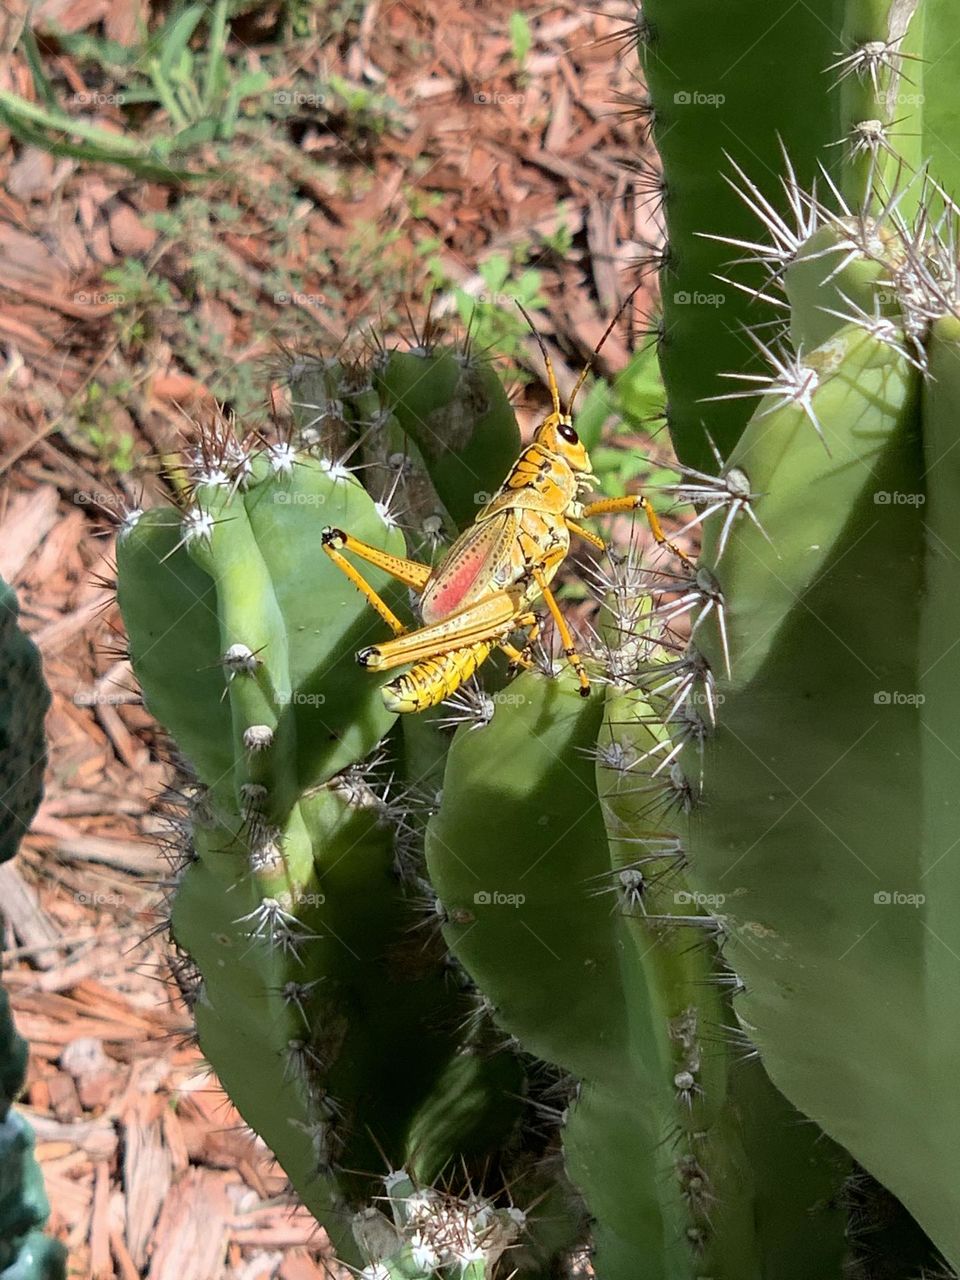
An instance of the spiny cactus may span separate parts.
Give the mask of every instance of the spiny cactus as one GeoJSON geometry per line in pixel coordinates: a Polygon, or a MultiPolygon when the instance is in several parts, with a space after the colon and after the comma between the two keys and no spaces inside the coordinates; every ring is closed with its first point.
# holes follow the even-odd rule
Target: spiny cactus
{"type": "MultiPolygon", "coordinates": [[[[558,1175],[539,1169],[547,1144],[522,1138],[528,1081],[519,1056],[491,1039],[482,1004],[447,959],[421,863],[422,830],[438,792],[447,735],[429,716],[394,726],[373,678],[353,657],[384,628],[359,592],[321,552],[318,533],[328,522],[397,555],[405,551],[390,498],[416,501],[415,542],[427,545],[479,489],[495,487],[476,440],[487,441],[495,467],[499,450],[516,449],[516,424],[493,370],[461,353],[383,352],[366,365],[298,360],[290,374],[297,425],[273,443],[239,437],[224,420],[205,431],[191,461],[188,506],[130,513],[118,534],[118,593],[134,666],[148,705],[172,734],[195,775],[180,795],[185,849],[172,904],[172,936],[190,959],[199,1043],[246,1121],[269,1142],[299,1194],[327,1229],[344,1261],[368,1263],[353,1227],[387,1161],[427,1188],[457,1167],[500,1222],[496,1193],[541,1200],[514,1255],[529,1276],[577,1236],[580,1216],[557,1197],[558,1175]],[[387,454],[379,502],[368,495],[346,464],[357,454],[372,470],[378,452],[387,454]]],[[[400,616],[409,616],[405,595],[374,570],[369,579],[400,616]]]]}
{"type": "Polygon", "coordinates": [[[636,638],[649,624],[649,578],[629,559],[608,582],[611,625],[591,677],[607,686],[584,704],[571,681],[526,672],[509,686],[488,723],[461,728],[448,757],[442,805],[428,827],[428,866],[445,908],[449,944],[490,999],[498,1022],[532,1052],[559,1065],[579,1081],[562,1130],[567,1166],[593,1217],[594,1267],[605,1280],[645,1277],[838,1275],[846,1253],[843,1218],[832,1198],[843,1180],[844,1157],[796,1125],[797,1116],[769,1084],[731,1021],[726,997],[735,979],[718,964],[715,940],[721,927],[708,902],[687,886],[685,853],[671,826],[690,803],[689,787],[669,758],[665,718],[691,700],[692,672],[651,639],[636,638]],[[768,1192],[774,1177],[779,1222],[760,1207],[768,1192]]]}
{"type": "MultiPolygon", "coordinates": [[[[395,723],[374,675],[352,659],[383,638],[384,623],[320,549],[320,529],[340,529],[393,555],[431,556],[498,486],[517,451],[516,428],[491,372],[453,352],[380,353],[369,364],[299,361],[291,375],[298,430],[269,446],[217,428],[195,461],[188,509],[131,516],[119,535],[120,599],[145,697],[191,764],[188,859],[173,900],[173,931],[202,977],[194,998],[201,1043],[244,1117],[264,1136],[340,1251],[369,1278],[553,1273],[585,1239],[557,1153],[590,1214],[592,1261],[600,1280],[798,1280],[839,1275],[854,1253],[844,1231],[845,1148],[900,1198],[954,1266],[960,1255],[952,1198],[955,1120],[949,1074],[956,938],[952,912],[957,633],[952,437],[960,338],[955,185],[942,134],[949,111],[929,53],[951,30],[949,11],[938,1],[801,6],[772,21],[761,4],[650,3],[641,21],[669,236],[658,348],[682,480],[671,488],[705,529],[701,563],[639,567],[630,555],[597,574],[608,616],[588,662],[593,694],[584,699],[548,658],[501,690],[488,668],[437,712],[395,723]],[[895,141],[902,76],[924,77],[908,151],[895,141]],[[549,1135],[522,1127],[531,1100],[549,1135]],[[558,1069],[539,1094],[537,1060],[558,1069]],[[372,497],[348,472],[357,462],[372,497]],[[451,1168],[465,1171],[451,1200],[451,1168]]],[[[363,574],[398,618],[413,620],[406,594],[375,569],[363,574]]]]}
{"type": "MultiPolygon", "coordinates": [[[[33,1133],[14,1105],[25,1080],[28,1047],[15,1031],[6,992],[0,986],[0,1276],[5,1280],[59,1280],[65,1273],[65,1249],[42,1232],[50,1211],[41,1172],[33,1156],[33,1133]]],[[[0,863],[12,857],[40,802],[46,755],[43,723],[50,695],[42,678],[38,650],[17,626],[18,610],[13,591],[0,581],[0,863]]]]}
{"type": "Polygon", "coordinates": [[[805,6],[810,36],[798,44],[761,4],[739,4],[739,20],[717,5],[647,0],[643,26],[670,248],[662,279],[666,323],[661,352],[677,451],[705,473],[685,477],[702,511],[718,496],[722,507],[706,518],[702,564],[715,585],[712,616],[696,629],[689,657],[716,681],[717,725],[689,735],[681,757],[686,779],[701,795],[682,826],[691,882],[700,892],[723,895],[724,954],[745,984],[734,1005],[777,1086],[901,1200],[955,1269],[960,1263],[960,1239],[955,1208],[957,1107],[949,1076],[958,1014],[956,896],[958,717],[956,463],[960,290],[956,106],[960,21],[955,5],[936,0],[805,6]],[[727,97],[694,113],[673,97],[675,76],[727,97]],[[724,306],[681,311],[673,294],[722,288],[724,306]],[[748,363],[729,337],[739,324],[752,324],[751,342],[764,369],[748,363]],[[701,462],[710,445],[704,423],[724,448],[719,474],[701,462]],[[741,393],[719,383],[718,373],[748,379],[741,393]],[[740,110],[763,94],[764,108],[747,121],[740,110]],[[742,19],[752,10],[763,33],[758,42],[742,19]],[[725,177],[732,195],[716,196],[725,177]]]}
{"type": "Polygon", "coordinates": [[[384,1199],[389,1207],[389,1215],[373,1207],[360,1216],[354,1231],[374,1260],[360,1273],[361,1280],[429,1280],[433,1276],[457,1280],[488,1280],[503,1255],[515,1244],[525,1224],[525,1213],[513,1207],[498,1208],[480,1195],[462,1199],[433,1188],[418,1188],[406,1170],[392,1172],[384,1178],[384,1199]]]}
{"type": "Polygon", "coordinates": [[[766,285],[765,264],[775,266],[785,246],[777,232],[764,245],[757,265],[731,262],[740,248],[751,258],[759,240],[756,212],[779,219],[788,239],[793,237],[794,193],[834,183],[855,212],[859,212],[869,186],[884,183],[888,193],[925,165],[950,194],[960,194],[956,148],[955,88],[960,70],[955,7],[947,0],[818,0],[774,12],[764,0],[738,0],[733,9],[703,0],[645,0],[636,27],[649,98],[644,105],[663,164],[648,177],[663,210],[668,236],[661,279],[663,310],[661,353],[675,446],[681,462],[704,469],[713,468],[703,423],[726,456],[751,415],[747,402],[732,401],[706,408],[704,401],[719,392],[718,377],[733,371],[762,372],[762,364],[746,332],[768,320],[757,300],[766,285]]]}
{"type": "Polygon", "coordinates": [[[778,1085],[900,1197],[949,1257],[960,1257],[951,1197],[930,1185],[931,1169],[950,1170],[954,1160],[941,1038],[951,1018],[952,952],[959,943],[953,923],[950,848],[956,821],[951,797],[957,734],[946,706],[957,675],[952,656],[955,579],[950,522],[954,500],[941,423],[954,413],[955,320],[936,321],[926,352],[932,378],[923,394],[902,327],[881,340],[868,324],[846,326],[803,360],[814,386],[807,400],[771,398],[753,419],[729,463],[749,477],[757,522],[735,522],[721,557],[713,528],[704,546],[723,594],[724,638],[707,624],[697,637],[707,663],[721,672],[719,725],[686,766],[704,777],[703,803],[686,839],[697,884],[723,890],[727,954],[747,986],[737,1005],[778,1085]]]}

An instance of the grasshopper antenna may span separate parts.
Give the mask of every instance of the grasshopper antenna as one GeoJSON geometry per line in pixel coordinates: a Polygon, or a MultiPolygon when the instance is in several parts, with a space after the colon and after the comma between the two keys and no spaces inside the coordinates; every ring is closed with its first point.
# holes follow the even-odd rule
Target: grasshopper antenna
{"type": "Polygon", "coordinates": [[[518,299],[516,304],[527,323],[537,342],[545,364],[552,402],[553,412],[558,419],[562,416],[562,408],[560,402],[559,391],[551,359],[545,345],[530,316],[518,299]]]}
{"type": "Polygon", "coordinates": [[[577,396],[591,371],[602,348],[626,309],[629,305],[643,284],[642,279],[630,292],[617,310],[604,332],[594,351],[578,377],[570,396],[568,404],[568,414],[572,414],[573,406],[577,396]]]}

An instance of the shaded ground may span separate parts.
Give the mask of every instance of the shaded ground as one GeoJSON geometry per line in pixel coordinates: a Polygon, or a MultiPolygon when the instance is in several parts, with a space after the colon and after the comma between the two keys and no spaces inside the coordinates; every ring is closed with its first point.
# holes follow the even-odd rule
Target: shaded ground
{"type": "MultiPolygon", "coordinates": [[[[268,86],[239,114],[232,138],[193,146],[182,161],[200,180],[144,180],[124,170],[51,155],[0,130],[0,574],[18,589],[25,626],[40,646],[53,695],[47,796],[16,869],[3,868],[0,897],[8,924],[4,965],[20,1029],[33,1046],[27,1102],[53,1206],[52,1229],[69,1244],[74,1275],[175,1280],[222,1276],[298,1280],[322,1273],[323,1241],[310,1217],[283,1199],[283,1178],[262,1145],[247,1134],[187,1038],[191,1027],[155,928],[167,866],[157,840],[163,826],[160,796],[173,777],[127,668],[111,586],[113,514],[163,497],[159,460],[177,447],[184,417],[220,400],[254,421],[281,392],[277,343],[328,350],[359,339],[371,317],[390,339],[422,317],[431,291],[435,312],[466,315],[470,298],[480,299],[479,335],[535,369],[540,361],[507,296],[520,292],[531,304],[567,388],[636,274],[631,268],[659,242],[640,174],[622,164],[641,159],[640,124],[617,108],[616,95],[636,93],[630,65],[605,38],[627,24],[630,6],[608,3],[601,17],[573,4],[522,5],[531,38],[528,51],[509,4],[347,3],[308,11],[304,35],[280,52],[277,13],[265,6],[238,18],[231,65],[265,72],[268,86]]],[[[44,66],[60,103],[78,118],[118,133],[132,118],[116,100],[142,73],[98,65],[56,30],[134,45],[138,22],[160,20],[141,0],[44,0],[32,17],[44,66]]],[[[21,45],[0,71],[0,88],[38,100],[21,45]]],[[[622,367],[631,340],[627,320],[604,349],[601,369],[622,367]]],[[[13,8],[0,18],[3,48],[13,50],[25,18],[13,8]]],[[[542,387],[531,386],[519,402],[525,425],[543,403],[542,387]]],[[[139,119],[145,136],[163,127],[164,112],[151,109],[139,119]]]]}

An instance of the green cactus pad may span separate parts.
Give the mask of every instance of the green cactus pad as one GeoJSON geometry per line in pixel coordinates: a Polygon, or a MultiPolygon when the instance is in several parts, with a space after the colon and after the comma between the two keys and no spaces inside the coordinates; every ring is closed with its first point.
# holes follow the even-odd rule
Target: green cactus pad
{"type": "MultiPolygon", "coordinates": [[[[951,1261],[960,1254],[949,1186],[956,1174],[944,1033],[954,1015],[953,950],[960,947],[947,901],[954,889],[952,861],[943,857],[953,791],[955,727],[948,707],[954,688],[955,561],[946,553],[955,503],[944,447],[953,437],[953,355],[944,321],[936,329],[921,420],[918,376],[898,350],[851,326],[810,357],[821,379],[811,405],[831,451],[828,455],[802,408],[791,404],[754,418],[731,461],[745,471],[759,496],[753,507],[770,541],[748,520],[738,522],[714,574],[723,593],[733,679],[718,684],[724,700],[716,734],[707,740],[703,765],[705,792],[687,836],[697,884],[725,894],[726,954],[747,985],[737,1004],[775,1083],[899,1197],[951,1261]]],[[[705,623],[703,644],[709,661],[722,667],[719,636],[705,623]]],[[[714,532],[705,542],[707,564],[716,545],[714,532]]]]}
{"type": "MultiPolygon", "coordinates": [[[[702,914],[677,871],[675,853],[656,854],[663,831],[650,797],[670,788],[641,767],[643,754],[656,746],[664,730],[636,691],[580,698],[574,681],[525,674],[513,682],[486,729],[461,730],[449,754],[441,809],[428,828],[428,865],[449,919],[445,932],[455,951],[493,1003],[498,1022],[529,1049],[581,1077],[563,1134],[568,1170],[594,1219],[595,1266],[605,1280],[635,1276],[639,1258],[650,1277],[746,1276],[800,1276],[800,1259],[841,1262],[845,1248],[839,1215],[822,1215],[815,1231],[804,1231],[825,1187],[838,1187],[843,1167],[814,1160],[794,1184],[795,1269],[762,1270],[762,1259],[777,1252],[756,1230],[739,1106],[730,1112],[726,1055],[703,1048],[701,1037],[728,1018],[720,986],[711,983],[714,960],[703,947],[702,914]],[[655,886],[639,897],[618,878],[642,859],[655,886]],[[724,1215],[714,1230],[713,1188],[723,1188],[724,1215]]],[[[793,1161],[795,1113],[780,1099],[778,1137],[785,1160],[793,1161]]]]}
{"type": "Polygon", "coordinates": [[[749,418],[749,406],[734,400],[707,412],[702,400],[717,393],[717,374],[756,367],[756,356],[744,329],[758,320],[757,300],[716,277],[733,275],[752,289],[762,283],[759,275],[729,270],[741,252],[704,234],[756,242],[756,217],[727,181],[738,164],[776,209],[789,219],[790,207],[779,179],[786,149],[799,184],[810,185],[821,159],[835,169],[838,153],[822,153],[822,141],[842,136],[840,101],[826,93],[823,70],[834,60],[838,42],[835,5],[825,0],[786,8],[773,22],[765,0],[740,0],[734,9],[705,0],[647,0],[640,23],[641,54],[653,112],[653,134],[664,166],[663,206],[670,248],[661,278],[664,320],[660,353],[669,404],[671,432],[680,462],[708,470],[713,462],[703,426],[706,420],[722,453],[728,453],[749,418]]]}
{"type": "Polygon", "coordinates": [[[486,497],[497,489],[520,451],[520,438],[514,414],[494,368],[482,360],[456,352],[427,355],[410,352],[391,352],[376,370],[376,384],[404,434],[414,441],[437,493],[458,528],[472,522],[486,497]]]}
{"type": "MultiPolygon", "coordinates": [[[[537,1176],[521,1139],[527,1067],[514,1051],[478,1032],[477,998],[448,966],[422,865],[422,829],[440,783],[448,736],[429,715],[400,726],[384,709],[376,677],[356,664],[356,651],[389,635],[389,627],[323,551],[320,532],[330,525],[397,556],[406,551],[386,501],[375,502],[348,471],[351,453],[378,431],[388,454],[405,415],[472,423],[464,457],[486,440],[480,484],[499,484],[497,441],[515,446],[515,423],[505,435],[504,398],[490,369],[475,383],[459,358],[393,355],[377,363],[381,374],[418,375],[401,394],[376,388],[367,369],[303,360],[290,374],[297,424],[289,439],[274,444],[243,440],[227,423],[214,423],[191,456],[189,507],[130,514],[118,537],[119,598],[144,696],[197,773],[187,790],[185,863],[173,898],[172,934],[199,974],[194,1006],[200,1044],[244,1118],[271,1146],[298,1192],[329,1232],[345,1261],[366,1265],[351,1224],[386,1165],[403,1163],[425,1184],[456,1172],[478,1191],[502,1197],[504,1187],[549,1200],[557,1178],[537,1176]]],[[[571,1239],[570,1231],[526,1236],[521,1274],[533,1279],[571,1239]]],[[[365,564],[362,575],[400,617],[411,618],[407,590],[365,564]]],[[[436,482],[455,495],[461,473],[446,459],[436,482]]]]}

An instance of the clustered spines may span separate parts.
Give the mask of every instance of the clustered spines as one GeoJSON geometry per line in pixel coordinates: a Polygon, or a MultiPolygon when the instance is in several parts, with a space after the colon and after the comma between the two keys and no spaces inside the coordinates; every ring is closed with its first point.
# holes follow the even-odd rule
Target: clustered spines
{"type": "Polygon", "coordinates": [[[508,1191],[505,1205],[468,1188],[460,1195],[438,1187],[418,1187],[406,1170],[391,1171],[384,1179],[385,1196],[378,1197],[388,1205],[389,1217],[378,1210],[365,1210],[355,1216],[353,1226],[355,1236],[370,1260],[360,1275],[365,1280],[415,1275],[424,1280],[434,1277],[455,1280],[468,1276],[481,1280],[492,1280],[501,1257],[515,1246],[526,1227],[527,1215],[513,1203],[508,1191]]]}
{"type": "Polygon", "coordinates": [[[210,417],[196,425],[195,441],[185,451],[185,467],[188,492],[195,502],[203,492],[225,490],[231,496],[247,488],[253,479],[253,463],[259,452],[256,434],[241,431],[234,416],[217,406],[210,417]]]}
{"type": "Polygon", "coordinates": [[[423,836],[425,825],[438,806],[440,797],[436,791],[418,781],[408,782],[389,760],[384,742],[370,757],[349,767],[330,781],[329,786],[340,794],[353,807],[368,809],[376,815],[378,826],[388,828],[392,832],[394,853],[393,870],[398,880],[416,892],[423,887],[423,836]]]}
{"type": "Polygon", "coordinates": [[[209,545],[217,521],[213,514],[208,510],[199,505],[187,509],[184,513],[182,521],[182,537],[183,545],[189,547],[197,542],[209,545]]]}
{"type": "Polygon", "coordinates": [[[722,376],[754,384],[746,389],[709,396],[707,401],[718,401],[755,398],[759,393],[770,399],[761,413],[768,416],[787,406],[799,408],[808,419],[824,445],[828,448],[823,428],[815,409],[814,398],[821,381],[821,375],[813,364],[804,360],[803,350],[792,351],[782,344],[773,348],[751,332],[750,337],[770,368],[770,372],[762,374],[736,371],[722,376]]]}
{"type": "Polygon", "coordinates": [[[279,954],[290,957],[298,963],[302,964],[301,948],[309,943],[318,941],[320,936],[312,931],[299,917],[285,907],[278,898],[264,896],[253,910],[237,918],[234,922],[238,927],[247,926],[241,931],[253,946],[261,943],[279,954]]]}
{"type": "Polygon", "coordinates": [[[117,531],[117,537],[118,541],[123,541],[133,532],[143,514],[143,509],[138,506],[123,511],[119,523],[117,531]]]}
{"type": "Polygon", "coordinates": [[[229,646],[222,656],[222,663],[230,680],[236,676],[252,675],[262,666],[260,657],[246,645],[242,643],[236,643],[229,646]]]}
{"type": "Polygon", "coordinates": [[[266,724],[253,724],[247,726],[242,732],[242,740],[244,749],[249,755],[254,756],[267,751],[273,746],[275,735],[275,730],[273,726],[266,724]]]}
{"type": "Polygon", "coordinates": [[[708,435],[708,442],[717,464],[717,475],[679,464],[682,478],[680,483],[661,485],[661,491],[674,494],[678,501],[689,503],[695,507],[695,515],[681,527],[678,536],[683,536],[692,526],[702,526],[714,515],[722,513],[722,526],[714,557],[714,567],[722,559],[730,534],[739,518],[745,514],[763,536],[767,536],[753,506],[760,495],[752,491],[752,485],[746,472],[741,466],[726,466],[714,442],[708,435]]]}
{"type": "Polygon", "coordinates": [[[899,49],[903,41],[903,35],[891,40],[869,40],[857,45],[852,50],[835,52],[836,61],[824,68],[824,74],[839,72],[830,88],[838,88],[848,77],[855,77],[861,81],[869,79],[877,96],[881,93],[880,78],[882,70],[907,79],[902,67],[902,60],[916,57],[899,49]]]}
{"type": "MultiPolygon", "coordinates": [[[[824,304],[821,310],[843,322],[855,324],[873,337],[897,350],[904,349],[914,366],[925,371],[925,342],[931,324],[944,315],[955,314],[960,306],[960,274],[957,251],[960,211],[954,201],[924,168],[903,178],[899,172],[886,188],[879,174],[871,169],[861,205],[851,205],[826,168],[821,168],[822,186],[829,198],[819,195],[816,184],[809,192],[800,191],[789,157],[784,156],[789,175],[783,180],[796,221],[792,225],[761,194],[739,165],[733,164],[737,180],[729,179],[771,234],[769,243],[730,240],[766,271],[767,285],[759,288],[725,277],[727,283],[779,308],[790,307],[790,300],[765,292],[771,287],[782,291],[787,273],[799,261],[833,260],[823,274],[821,286],[836,283],[843,310],[824,304]],[[869,300],[846,295],[842,281],[854,265],[873,263],[881,271],[869,300]],[[810,246],[828,229],[833,237],[811,252],[810,246]],[[916,211],[908,218],[902,210],[908,199],[916,211]]],[[[772,373],[763,375],[734,372],[723,374],[756,384],[742,391],[707,397],[711,400],[749,398],[762,392],[775,394],[768,411],[791,402],[801,407],[822,439],[822,429],[812,403],[820,379],[801,352],[760,338],[757,324],[749,332],[772,373]]],[[[897,121],[860,121],[848,141],[856,155],[881,151],[896,155],[891,128],[897,121]]]]}

